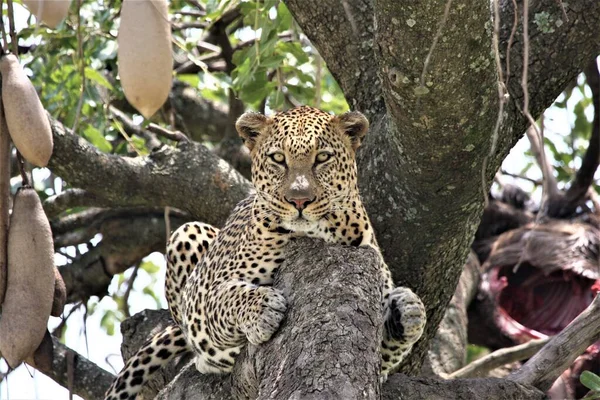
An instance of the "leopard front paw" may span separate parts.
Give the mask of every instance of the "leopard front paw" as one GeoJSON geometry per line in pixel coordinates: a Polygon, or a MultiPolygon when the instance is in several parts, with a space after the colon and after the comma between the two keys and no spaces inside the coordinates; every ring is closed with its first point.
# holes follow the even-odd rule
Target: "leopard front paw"
{"type": "Polygon", "coordinates": [[[390,292],[384,312],[385,328],[390,339],[403,345],[411,345],[418,341],[422,334],[426,323],[426,313],[425,308],[420,298],[408,288],[402,287],[398,287],[390,292]]]}
{"type": "Polygon", "coordinates": [[[269,287],[259,287],[260,301],[250,310],[251,316],[243,329],[249,342],[256,346],[269,340],[278,329],[285,314],[287,307],[287,302],[285,298],[279,290],[269,287]]]}

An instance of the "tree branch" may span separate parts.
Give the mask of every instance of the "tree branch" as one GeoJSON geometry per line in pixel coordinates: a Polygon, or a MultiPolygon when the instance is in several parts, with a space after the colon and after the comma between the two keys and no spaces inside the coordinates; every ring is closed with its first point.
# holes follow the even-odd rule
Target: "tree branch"
{"type": "MultiPolygon", "coordinates": [[[[379,308],[379,276],[375,259],[369,249],[329,246],[319,241],[304,239],[294,244],[275,284],[285,292],[290,304],[284,324],[272,340],[258,347],[249,346],[242,352],[231,375],[202,375],[197,372],[193,362],[189,362],[156,398],[161,400],[185,398],[189,400],[216,400],[236,398],[285,398],[320,399],[379,398],[377,379],[379,364],[377,351],[382,323],[379,308]],[[307,265],[319,265],[321,268],[303,268],[307,265]]],[[[501,379],[477,379],[446,381],[426,378],[411,378],[399,374],[391,376],[382,389],[381,398],[385,400],[428,398],[460,399],[469,398],[495,398],[544,399],[544,394],[536,389],[501,379]]],[[[143,344],[145,338],[170,323],[167,311],[145,311],[122,324],[127,358],[143,344]]],[[[167,376],[190,359],[183,359],[167,367],[167,376]]],[[[159,383],[170,380],[159,376],[159,383]]],[[[150,397],[154,396],[151,391],[144,394],[150,397]]]]}
{"type": "Polygon", "coordinates": [[[565,328],[555,336],[534,356],[518,370],[509,375],[508,379],[524,384],[536,387],[543,391],[547,391],[553,383],[587,348],[600,339],[600,296],[596,295],[592,303],[565,328]]]}
{"type": "Polygon", "coordinates": [[[61,344],[57,338],[52,337],[52,342],[53,348],[52,355],[53,359],[50,367],[39,364],[35,366],[38,370],[52,379],[63,387],[68,387],[68,368],[69,358],[73,358],[73,365],[74,377],[72,388],[73,393],[78,395],[85,399],[103,399],[105,390],[106,391],[114,379],[114,375],[97,366],[86,358],[78,353],[61,344]]]}
{"type": "Polygon", "coordinates": [[[485,376],[486,373],[501,366],[529,358],[536,354],[549,340],[549,338],[532,340],[523,344],[497,350],[472,362],[466,366],[446,376],[447,379],[465,378],[479,376],[485,376]]]}
{"type": "Polygon", "coordinates": [[[546,182],[547,195],[550,199],[555,198],[559,193],[556,179],[553,173],[553,168],[547,156],[543,155],[544,149],[544,144],[540,142],[539,138],[536,131],[536,128],[530,125],[526,130],[526,134],[530,144],[530,149],[542,173],[543,178],[546,182]]]}
{"type": "Polygon", "coordinates": [[[468,340],[467,330],[468,324],[467,309],[477,291],[480,279],[480,265],[475,253],[471,251],[462,272],[455,292],[440,324],[437,332],[431,342],[422,372],[429,375],[445,375],[457,370],[465,365],[468,340]]]}
{"type": "MultiPolygon", "coordinates": [[[[273,339],[258,347],[249,344],[237,360],[231,379],[234,398],[265,399],[358,398],[379,399],[379,372],[380,364],[378,350],[383,325],[380,307],[382,278],[374,251],[367,248],[357,248],[327,245],[324,241],[303,239],[288,246],[286,260],[282,266],[274,283],[275,287],[283,291],[288,301],[288,310],[283,324],[273,339]],[[306,268],[309,264],[318,268],[306,268]]],[[[172,384],[157,398],[164,399],[184,398],[199,390],[191,385],[178,385],[172,384]]],[[[196,373],[198,382],[204,380],[196,373]]]]}
{"type": "Polygon", "coordinates": [[[46,199],[43,204],[44,210],[48,218],[51,219],[71,208],[80,207],[107,207],[111,203],[91,193],[84,190],[74,188],[76,189],[67,189],[57,195],[54,195],[46,199]]]}
{"type": "MultiPolygon", "coordinates": [[[[165,225],[162,211],[154,214],[132,215],[122,215],[117,218],[106,218],[99,226],[97,232],[102,234],[103,240],[95,247],[90,248],[88,252],[76,258],[70,263],[59,268],[66,286],[68,303],[79,300],[84,300],[93,295],[103,296],[114,275],[123,272],[149,254],[155,251],[163,252],[166,239],[165,225]]],[[[190,219],[172,216],[171,221],[171,227],[175,229],[190,219]]]]}
{"type": "Polygon", "coordinates": [[[251,184],[225,162],[217,157],[202,145],[195,143],[179,143],[178,148],[163,145],[146,157],[131,158],[105,154],[96,149],[81,138],[74,135],[58,121],[51,119],[54,141],[53,155],[49,163],[50,168],[73,186],[80,188],[102,199],[113,206],[135,206],[158,207],[171,206],[188,212],[196,219],[219,226],[223,223],[236,204],[247,195],[251,184]],[[110,184],[110,190],[106,190],[106,184],[110,184]]]}
{"type": "MultiPolygon", "coordinates": [[[[388,264],[397,283],[411,286],[422,298],[427,307],[428,323],[425,333],[404,371],[416,373],[454,291],[482,210],[481,187],[465,183],[480,175],[482,162],[490,147],[490,137],[497,120],[497,72],[491,53],[491,15],[490,2],[469,1],[465,6],[453,5],[439,41],[431,56],[425,79],[425,91],[420,84],[420,75],[440,19],[444,13],[446,0],[420,2],[408,5],[392,0],[379,0],[373,8],[369,2],[357,2],[361,12],[352,12],[357,27],[365,26],[364,34],[354,35],[341,1],[288,0],[287,3],[299,24],[316,47],[351,102],[351,106],[369,113],[372,127],[358,156],[361,192],[388,264]],[[373,113],[368,110],[379,109],[380,96],[369,94],[379,82],[370,78],[379,74],[387,109],[373,113]],[[369,33],[370,19],[376,19],[374,34],[369,33]]],[[[566,84],[576,76],[600,50],[600,3],[583,0],[570,1],[567,9],[568,21],[562,21],[563,13],[554,0],[541,0],[531,4],[531,15],[542,12],[550,14],[554,25],[547,27],[532,24],[530,31],[529,86],[537,89],[530,103],[531,114],[537,115],[554,100],[566,84]]],[[[512,101],[507,104],[498,137],[497,150],[490,160],[487,181],[489,185],[501,161],[525,130],[527,123],[520,110],[522,91],[518,79],[511,79],[508,88],[512,101]]],[[[499,48],[504,59],[514,19],[513,1],[501,1],[499,48]]],[[[511,76],[521,76],[523,43],[521,27],[511,43],[511,76]]]]}

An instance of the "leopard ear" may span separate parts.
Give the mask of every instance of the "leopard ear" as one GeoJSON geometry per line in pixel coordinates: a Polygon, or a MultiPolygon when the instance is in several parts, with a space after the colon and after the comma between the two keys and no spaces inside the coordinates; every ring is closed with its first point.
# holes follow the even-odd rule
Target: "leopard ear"
{"type": "Polygon", "coordinates": [[[351,111],[334,117],[334,122],[337,123],[342,132],[349,138],[353,149],[356,150],[360,145],[369,128],[369,122],[361,112],[351,111]]]}
{"type": "Polygon", "coordinates": [[[236,128],[240,137],[241,137],[248,149],[252,150],[254,147],[259,136],[265,132],[269,122],[269,119],[263,114],[255,112],[247,112],[239,117],[236,123],[236,128]]]}

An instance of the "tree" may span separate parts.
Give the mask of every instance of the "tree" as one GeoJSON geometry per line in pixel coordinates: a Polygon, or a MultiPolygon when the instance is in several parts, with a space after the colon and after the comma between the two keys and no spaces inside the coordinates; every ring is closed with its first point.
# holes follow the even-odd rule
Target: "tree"
{"type": "MultiPolygon", "coordinates": [[[[366,114],[372,127],[359,156],[360,189],[396,283],[415,289],[427,306],[428,328],[401,372],[417,375],[456,289],[493,177],[505,157],[535,117],[540,115],[600,52],[600,3],[578,0],[565,4],[551,0],[512,2],[472,2],[458,4],[450,0],[409,3],[389,1],[288,0],[284,2],[171,2],[176,77],[169,101],[150,124],[140,121],[123,97],[116,76],[114,42],[120,2],[104,4],[84,1],[73,3],[71,17],[55,32],[33,26],[19,30],[21,51],[52,120],[55,148],[49,167],[52,177],[61,177],[68,189],[45,199],[45,210],[52,221],[56,250],[87,243],[100,232],[102,240],[61,267],[70,303],[86,303],[90,296],[104,296],[112,277],[134,266],[136,271],[153,269],[141,260],[152,251],[162,251],[165,243],[164,207],[170,208],[170,228],[193,218],[219,226],[250,188],[248,158],[234,132],[233,121],[248,107],[264,111],[306,102],[336,113],[345,109],[342,93],[350,108],[366,114]]],[[[474,383],[456,381],[435,384],[458,398],[464,386],[500,397],[538,398],[541,393],[532,387],[492,380],[474,383]]],[[[245,353],[234,376],[250,376],[248,388],[266,384],[272,367],[268,346],[245,353]]],[[[421,381],[396,375],[382,388],[384,398],[395,398],[401,384],[409,393],[426,393],[421,381]]],[[[178,377],[179,387],[202,388],[211,394],[227,382],[200,378],[188,370],[178,377]]],[[[92,399],[102,392],[107,378],[75,388],[92,399]]],[[[352,381],[361,387],[374,386],[368,397],[377,398],[379,391],[373,367],[367,382],[352,381]]],[[[47,371],[66,386],[66,368],[47,371]]],[[[126,309],[129,290],[114,296],[126,309]]],[[[378,326],[375,319],[366,332],[376,338],[378,326]]],[[[357,266],[340,253],[336,263],[357,266]]],[[[536,383],[533,371],[520,382],[536,383]]],[[[366,351],[359,359],[370,360],[374,353],[366,351]]],[[[287,264],[306,265],[300,257],[287,264]]],[[[310,304],[299,303],[299,310],[310,309],[310,304]]],[[[115,314],[104,319],[108,328],[115,314]]],[[[285,342],[285,325],[279,337],[285,342]]],[[[339,383],[333,378],[324,387],[339,383]]]]}

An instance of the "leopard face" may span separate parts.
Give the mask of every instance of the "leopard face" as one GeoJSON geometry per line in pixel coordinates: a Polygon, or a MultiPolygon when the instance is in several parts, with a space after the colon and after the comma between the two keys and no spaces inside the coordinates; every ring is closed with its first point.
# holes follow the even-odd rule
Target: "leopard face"
{"type": "Polygon", "coordinates": [[[348,203],[358,198],[355,152],[369,127],[365,117],[357,112],[349,112],[338,116],[334,116],[317,109],[304,106],[268,117],[257,113],[248,113],[239,118],[236,126],[252,156],[252,179],[257,192],[255,208],[262,218],[276,217],[286,229],[298,232],[309,231],[315,227],[318,222],[332,212],[344,210],[348,203]]]}

